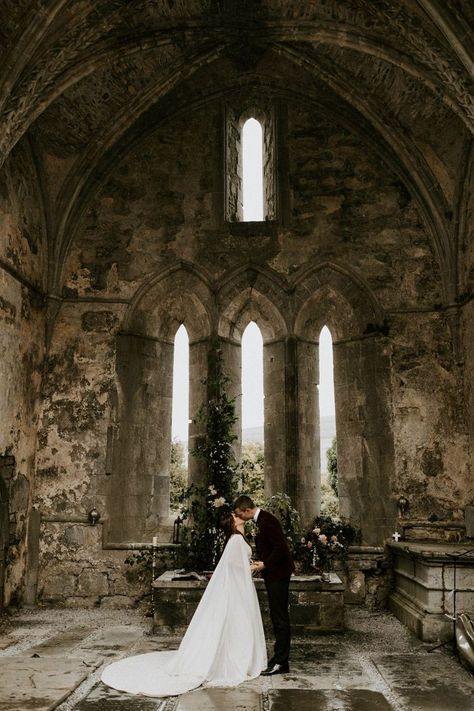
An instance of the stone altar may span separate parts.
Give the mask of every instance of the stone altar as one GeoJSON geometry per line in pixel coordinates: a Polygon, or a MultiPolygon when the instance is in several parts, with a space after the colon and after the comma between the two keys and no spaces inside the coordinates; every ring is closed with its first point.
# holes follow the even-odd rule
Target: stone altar
{"type": "Polygon", "coordinates": [[[431,541],[388,543],[393,557],[394,584],[389,603],[390,608],[397,618],[405,624],[423,641],[446,641],[452,638],[454,629],[453,615],[465,612],[470,614],[474,613],[474,547],[472,543],[456,544],[438,543],[431,541]]]}
{"type": "MultiPolygon", "coordinates": [[[[314,636],[325,633],[342,632],[344,628],[344,585],[337,574],[331,572],[329,582],[322,581],[320,575],[297,575],[292,578],[290,584],[290,616],[292,627],[292,633],[296,636],[314,636]]],[[[166,571],[152,583],[152,592],[154,611],[154,631],[176,634],[181,634],[185,631],[207,585],[208,580],[171,580],[176,571],[166,571]]],[[[265,630],[271,630],[266,591],[263,579],[255,578],[255,582],[265,630]]]]}

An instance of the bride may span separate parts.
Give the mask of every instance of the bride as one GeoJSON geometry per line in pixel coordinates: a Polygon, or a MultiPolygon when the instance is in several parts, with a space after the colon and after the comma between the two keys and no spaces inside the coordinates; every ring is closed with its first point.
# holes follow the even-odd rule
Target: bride
{"type": "Polygon", "coordinates": [[[230,513],[223,516],[221,524],[226,536],[225,548],[178,649],[174,651],[155,652],[122,659],[106,667],[101,678],[104,683],[113,688],[135,694],[158,697],[178,695],[200,686],[213,687],[232,687],[256,677],[267,667],[267,659],[264,634],[259,604],[251,573],[254,568],[250,561],[251,550],[243,535],[244,521],[230,513]]]}

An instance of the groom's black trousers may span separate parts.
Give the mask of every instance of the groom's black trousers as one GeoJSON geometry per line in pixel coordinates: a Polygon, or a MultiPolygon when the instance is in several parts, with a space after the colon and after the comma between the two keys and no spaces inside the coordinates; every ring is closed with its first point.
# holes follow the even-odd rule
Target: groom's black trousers
{"type": "Polygon", "coordinates": [[[290,580],[288,579],[265,583],[268,596],[270,613],[275,638],[274,653],[272,663],[287,664],[289,660],[291,637],[289,613],[289,586],[290,580]]]}

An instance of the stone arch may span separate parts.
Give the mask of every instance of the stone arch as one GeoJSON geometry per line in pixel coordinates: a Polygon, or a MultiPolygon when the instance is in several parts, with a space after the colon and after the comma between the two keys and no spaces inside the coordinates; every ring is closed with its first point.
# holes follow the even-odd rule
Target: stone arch
{"type": "Polygon", "coordinates": [[[180,325],[184,324],[189,335],[190,341],[211,336],[214,309],[210,279],[206,275],[189,264],[182,263],[147,280],[137,291],[125,316],[123,325],[124,331],[162,339],[172,340],[180,325]]]}
{"type": "Polygon", "coordinates": [[[290,490],[287,468],[287,457],[291,448],[287,442],[288,426],[287,395],[288,377],[287,379],[289,302],[285,282],[269,270],[254,267],[237,270],[223,280],[218,291],[218,333],[227,371],[233,384],[232,395],[236,401],[239,420],[237,433],[240,439],[241,361],[241,340],[244,330],[251,321],[255,321],[262,334],[264,346],[264,396],[265,490],[267,495],[290,490]]]}
{"type": "Polygon", "coordinates": [[[283,338],[289,331],[288,325],[289,319],[288,296],[285,292],[286,285],[280,278],[269,270],[255,267],[242,268],[226,276],[218,287],[217,295],[219,316],[218,323],[218,337],[234,340],[240,343],[241,337],[243,332],[250,321],[255,321],[261,330],[264,342],[274,339],[283,338]]]}
{"type": "MultiPolygon", "coordinates": [[[[180,264],[151,278],[139,288],[124,319],[124,330],[117,335],[116,362],[117,400],[112,475],[109,479],[108,497],[108,520],[106,535],[109,543],[138,542],[159,534],[164,542],[170,538],[169,479],[171,443],[172,394],[174,339],[178,327],[184,323],[190,339],[190,411],[197,411],[207,395],[202,380],[207,371],[209,344],[212,331],[212,295],[205,277],[199,274],[189,265],[180,264]]],[[[190,431],[190,448],[197,433],[190,431]]]]}
{"type": "Polygon", "coordinates": [[[325,324],[330,329],[335,341],[362,335],[367,329],[372,330],[370,325],[382,324],[384,318],[383,311],[367,285],[358,277],[339,265],[331,263],[324,263],[307,269],[295,279],[295,312],[294,331],[297,336],[317,341],[321,330],[325,324]]]}
{"type": "MultiPolygon", "coordinates": [[[[361,530],[363,542],[380,545],[392,529],[396,519],[395,505],[391,498],[391,483],[394,467],[394,447],[391,423],[391,410],[390,343],[388,339],[388,325],[383,316],[383,312],[368,288],[348,271],[331,264],[326,264],[309,270],[296,281],[295,294],[299,307],[295,320],[295,333],[298,339],[300,365],[299,369],[300,417],[304,422],[303,432],[314,431],[319,450],[319,418],[318,395],[315,385],[319,382],[318,349],[319,335],[323,325],[327,325],[333,334],[334,374],[338,457],[340,514],[361,530]]],[[[309,455],[311,442],[300,440],[299,455],[303,462],[309,455]]],[[[300,485],[307,496],[308,482],[303,481],[300,485]]]]}

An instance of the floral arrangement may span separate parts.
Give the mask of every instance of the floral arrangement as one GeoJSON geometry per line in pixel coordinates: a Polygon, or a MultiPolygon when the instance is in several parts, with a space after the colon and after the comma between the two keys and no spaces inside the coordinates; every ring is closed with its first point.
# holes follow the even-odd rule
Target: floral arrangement
{"type": "Polygon", "coordinates": [[[294,546],[293,552],[296,560],[300,561],[304,571],[318,571],[325,572],[330,569],[333,558],[346,558],[348,548],[356,539],[356,530],[348,524],[327,516],[320,516],[315,519],[313,526],[309,531],[302,533],[299,539],[294,546]]]}

